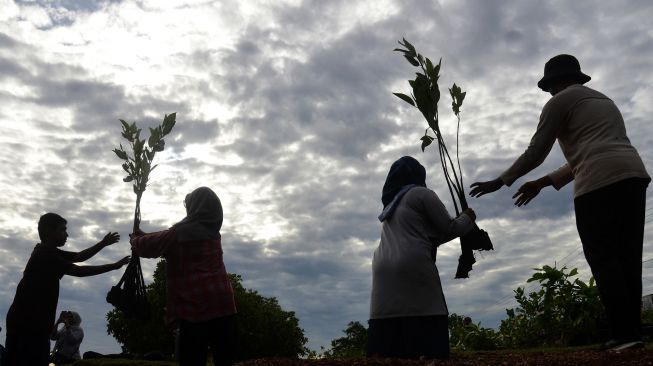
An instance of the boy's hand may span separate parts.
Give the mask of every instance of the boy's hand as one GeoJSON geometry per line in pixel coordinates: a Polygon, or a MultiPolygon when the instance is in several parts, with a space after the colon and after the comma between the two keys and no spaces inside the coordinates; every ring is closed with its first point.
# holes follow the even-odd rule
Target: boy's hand
{"type": "Polygon", "coordinates": [[[130,256],[127,256],[123,258],[122,259],[115,263],[117,267],[116,269],[118,269],[125,265],[129,263],[130,259],[130,256]]]}
{"type": "Polygon", "coordinates": [[[108,246],[117,242],[120,240],[120,235],[116,232],[109,232],[109,233],[105,235],[105,237],[101,240],[100,244],[104,247],[108,246]]]}

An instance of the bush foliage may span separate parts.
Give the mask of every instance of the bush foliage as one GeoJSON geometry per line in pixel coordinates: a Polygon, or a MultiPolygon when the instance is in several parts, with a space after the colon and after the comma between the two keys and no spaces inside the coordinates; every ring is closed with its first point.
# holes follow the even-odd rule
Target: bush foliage
{"type": "Polygon", "coordinates": [[[455,350],[465,351],[466,350],[495,350],[502,347],[502,339],[501,335],[491,328],[486,328],[482,327],[480,322],[476,324],[472,323],[470,318],[453,313],[449,315],[448,321],[449,323],[450,347],[455,350]]]}
{"type": "MultiPolygon", "coordinates": [[[[579,271],[575,268],[569,271],[566,267],[560,269],[546,265],[541,268],[535,268],[535,273],[528,279],[527,283],[537,282],[540,288],[526,294],[525,286],[514,290],[518,307],[506,310],[507,318],[502,320],[499,330],[482,327],[480,322],[475,324],[470,319],[454,313],[448,317],[451,349],[463,351],[476,350],[494,350],[504,348],[522,348],[546,346],[563,346],[588,344],[602,341],[605,335],[605,312],[599,298],[599,292],[592,277],[587,284],[576,277],[579,271]]],[[[323,357],[361,357],[365,355],[366,339],[366,329],[360,322],[350,322],[344,332],[346,336],[332,340],[331,348],[323,353],[323,357]]]]}
{"type": "MultiPolygon", "coordinates": [[[[256,291],[245,288],[242,284],[242,276],[230,274],[231,283],[234,290],[236,305],[238,312],[238,326],[239,332],[238,347],[240,360],[274,356],[296,358],[304,355],[308,352],[305,346],[307,340],[294,312],[283,310],[275,297],[264,297],[256,291]]],[[[175,342],[172,330],[164,324],[165,288],[165,260],[161,260],[157,265],[154,275],[154,281],[147,286],[146,294],[151,307],[151,317],[147,320],[125,319],[121,311],[114,309],[107,314],[108,324],[108,332],[122,345],[125,352],[132,354],[143,354],[153,352],[173,356],[175,342]]]]}
{"type": "Polygon", "coordinates": [[[539,282],[540,290],[526,294],[523,286],[515,290],[515,298],[519,305],[516,309],[507,309],[508,318],[502,321],[499,331],[504,338],[504,345],[512,347],[524,347],[544,345],[550,346],[561,345],[578,345],[599,342],[605,336],[606,322],[605,311],[599,297],[599,292],[592,277],[587,284],[578,278],[572,279],[579,274],[576,268],[567,273],[565,266],[561,269],[545,265],[541,268],[535,268],[536,272],[527,282],[539,282]]]}
{"type": "Polygon", "coordinates": [[[344,330],[345,336],[335,339],[331,341],[331,348],[323,352],[323,356],[329,358],[350,358],[363,357],[366,355],[367,335],[367,329],[364,325],[357,321],[353,321],[348,324],[346,329],[344,330]]]}

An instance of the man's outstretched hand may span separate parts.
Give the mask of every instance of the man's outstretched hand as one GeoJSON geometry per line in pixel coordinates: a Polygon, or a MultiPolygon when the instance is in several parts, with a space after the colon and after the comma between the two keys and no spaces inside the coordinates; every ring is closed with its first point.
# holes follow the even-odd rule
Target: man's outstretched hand
{"type": "Polygon", "coordinates": [[[527,204],[534,198],[537,196],[543,187],[539,183],[538,181],[530,181],[523,184],[513,196],[512,198],[515,199],[516,197],[515,204],[516,206],[520,207],[527,204]]]}
{"type": "Polygon", "coordinates": [[[118,242],[120,239],[120,235],[116,232],[109,232],[109,233],[105,235],[105,237],[101,240],[100,244],[104,247],[111,245],[118,242]]]}
{"type": "Polygon", "coordinates": [[[473,197],[479,197],[486,194],[494,192],[501,188],[505,183],[499,178],[493,180],[484,182],[476,182],[470,185],[472,189],[469,194],[473,197]]]}

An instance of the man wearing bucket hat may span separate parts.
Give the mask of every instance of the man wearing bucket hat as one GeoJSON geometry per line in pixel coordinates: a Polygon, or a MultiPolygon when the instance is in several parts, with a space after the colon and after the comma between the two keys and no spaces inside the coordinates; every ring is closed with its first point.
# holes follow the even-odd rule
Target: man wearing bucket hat
{"type": "Polygon", "coordinates": [[[471,196],[477,197],[496,191],[504,185],[509,186],[542,163],[557,140],[567,161],[561,168],[536,180],[523,184],[514,195],[516,206],[528,204],[544,187],[551,186],[558,190],[573,180],[576,223],[585,256],[597,284],[602,302],[605,307],[612,338],[602,345],[602,349],[618,350],[641,347],[641,269],[647,186],[651,180],[639,155],[628,139],[622,115],[612,100],[601,93],[583,85],[592,78],[582,72],[578,61],[574,56],[563,54],[552,58],[545,64],[544,76],[536,85],[553,96],[543,108],[537,128],[526,151],[495,180],[472,183],[471,196]]]}

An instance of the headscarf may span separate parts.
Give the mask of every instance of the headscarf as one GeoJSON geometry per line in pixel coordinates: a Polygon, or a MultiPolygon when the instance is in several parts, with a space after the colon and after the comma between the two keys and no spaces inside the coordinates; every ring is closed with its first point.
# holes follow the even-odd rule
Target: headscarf
{"type": "Polygon", "coordinates": [[[384,210],[379,216],[379,220],[382,221],[390,217],[399,201],[408,190],[416,186],[426,187],[425,179],[426,175],[425,168],[415,159],[409,156],[404,156],[393,163],[391,167],[383,187],[382,196],[382,202],[384,206],[384,210]]]}
{"type": "Polygon", "coordinates": [[[220,200],[216,194],[208,187],[200,187],[187,195],[184,200],[187,216],[182,220],[173,226],[177,234],[177,238],[179,242],[216,239],[220,237],[220,230],[223,219],[223,212],[220,200]]]}
{"type": "Polygon", "coordinates": [[[80,326],[80,325],[82,321],[81,317],[78,313],[74,311],[70,311],[71,315],[72,321],[71,325],[74,326],[80,326]]]}

